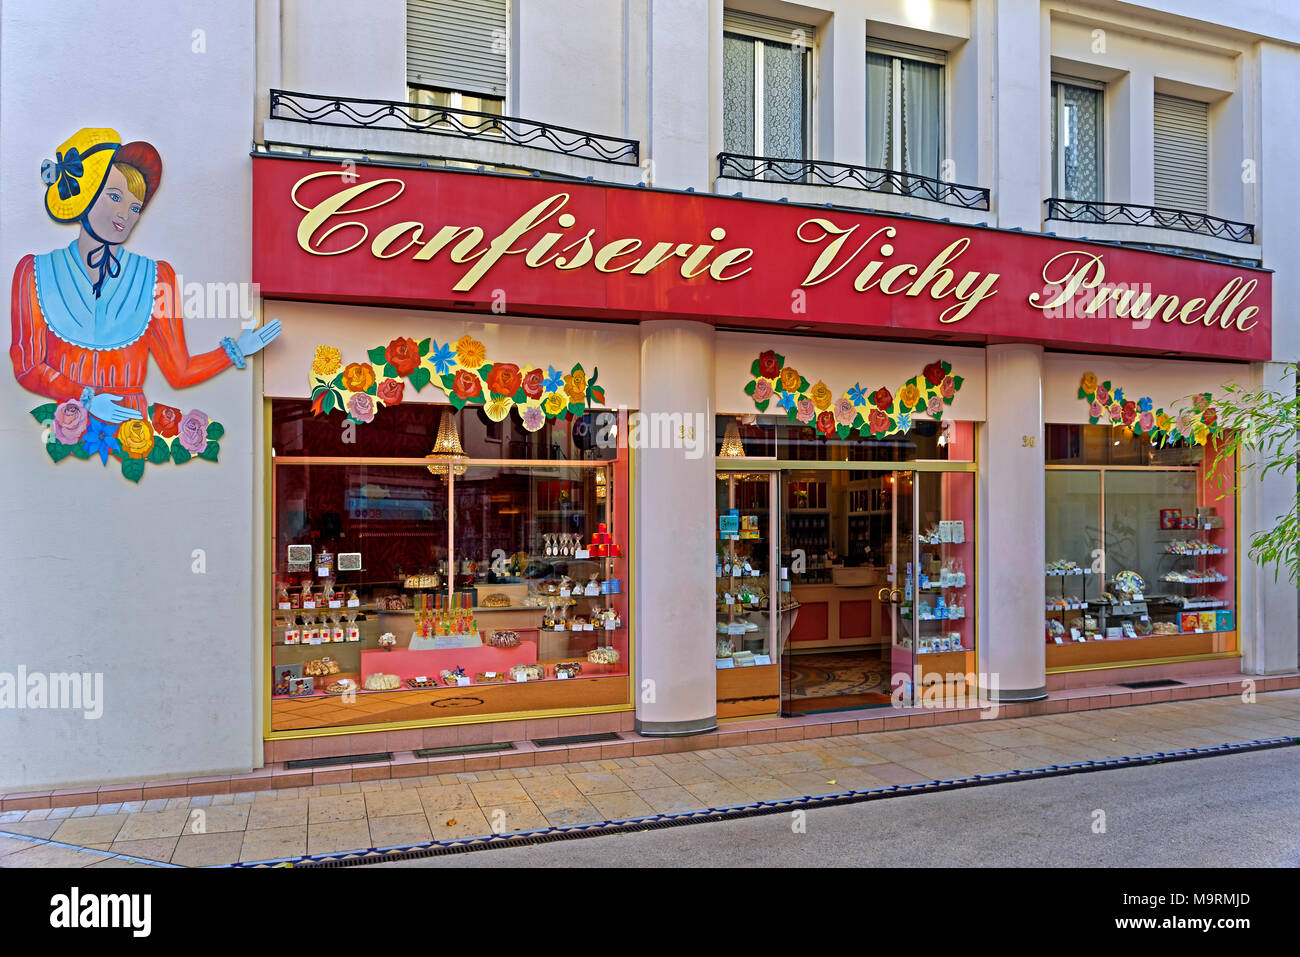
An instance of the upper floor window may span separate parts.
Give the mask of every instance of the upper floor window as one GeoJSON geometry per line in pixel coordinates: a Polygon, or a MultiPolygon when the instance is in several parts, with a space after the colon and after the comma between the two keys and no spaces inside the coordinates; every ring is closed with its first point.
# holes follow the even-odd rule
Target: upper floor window
{"type": "Polygon", "coordinates": [[[1052,196],[1062,199],[1099,202],[1104,199],[1103,168],[1103,100],[1104,88],[1090,81],[1072,80],[1053,80],[1052,87],[1052,147],[1053,169],[1052,196]]]}
{"type": "Polygon", "coordinates": [[[1208,209],[1208,108],[1206,103],[1163,94],[1154,94],[1154,202],[1155,206],[1205,213],[1208,209]]]}
{"type": "Polygon", "coordinates": [[[811,109],[812,48],[815,30],[811,26],[727,10],[724,16],[723,53],[723,143],[725,152],[778,158],[807,159],[811,137],[810,121],[811,109]]]}
{"type": "Polygon", "coordinates": [[[867,147],[868,166],[939,178],[945,147],[945,75],[946,55],[943,51],[872,39],[867,44],[867,147]]]}
{"type": "Polygon", "coordinates": [[[502,115],[507,87],[507,0],[406,0],[406,39],[408,90],[411,102],[502,115]]]}

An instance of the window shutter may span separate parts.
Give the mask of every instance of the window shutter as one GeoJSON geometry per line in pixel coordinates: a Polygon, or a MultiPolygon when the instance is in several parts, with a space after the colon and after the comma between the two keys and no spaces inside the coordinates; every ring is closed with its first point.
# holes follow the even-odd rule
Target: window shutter
{"type": "Polygon", "coordinates": [[[752,14],[741,11],[724,10],[724,32],[733,32],[788,46],[797,42],[810,47],[815,43],[816,28],[812,25],[752,14]]]}
{"type": "Polygon", "coordinates": [[[407,24],[406,39],[408,82],[413,85],[437,87],[481,95],[505,97],[507,81],[507,0],[407,0],[407,24]]]}
{"type": "Polygon", "coordinates": [[[1208,109],[1205,103],[1157,93],[1154,98],[1154,173],[1156,206],[1206,213],[1208,207],[1208,109]]]}

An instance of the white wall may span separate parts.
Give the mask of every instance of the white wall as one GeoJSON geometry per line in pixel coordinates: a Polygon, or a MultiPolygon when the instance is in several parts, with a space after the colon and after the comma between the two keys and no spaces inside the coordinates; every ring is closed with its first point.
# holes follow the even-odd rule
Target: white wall
{"type": "Polygon", "coordinates": [[[282,88],[295,92],[406,101],[405,0],[274,0],[279,9],[279,23],[282,88]]]}
{"type": "MultiPolygon", "coordinates": [[[[85,720],[79,711],[0,711],[0,792],[91,782],[251,769],[260,759],[261,670],[253,638],[262,583],[252,574],[254,493],[254,383],[250,372],[230,370],[199,386],[174,392],[152,362],[145,384],[148,400],[204,410],[225,424],[219,463],[149,466],[139,486],[92,461],[50,462],[28,410],[49,400],[22,389],[11,373],[0,376],[0,439],[6,455],[5,494],[0,509],[0,576],[6,597],[0,608],[0,670],[103,672],[105,704],[101,720],[85,720]],[[196,548],[206,555],[206,574],[191,572],[196,548]]],[[[169,261],[187,281],[248,282],[250,274],[250,165],[253,83],[253,3],[206,0],[187,5],[183,18],[168,0],[136,2],[113,40],[106,32],[104,5],[93,0],[6,0],[0,11],[0,262],[10,271],[24,254],[45,252],[71,242],[77,229],[52,223],[43,209],[40,163],[80,127],[112,126],[128,140],[144,139],[156,145],[164,161],[163,181],[126,246],[132,252],[169,261]]],[[[186,323],[189,348],[199,353],[240,332],[238,320],[195,319],[186,323]]]]}

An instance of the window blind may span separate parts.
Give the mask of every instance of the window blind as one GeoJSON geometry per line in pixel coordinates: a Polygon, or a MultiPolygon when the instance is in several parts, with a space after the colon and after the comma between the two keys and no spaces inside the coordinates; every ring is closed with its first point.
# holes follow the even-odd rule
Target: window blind
{"type": "Polygon", "coordinates": [[[1156,206],[1206,213],[1208,206],[1208,109],[1205,103],[1157,93],[1154,98],[1154,178],[1156,206]]]}
{"type": "Polygon", "coordinates": [[[505,97],[507,82],[507,0],[407,0],[406,37],[408,83],[413,85],[436,87],[496,97],[505,97]]]}

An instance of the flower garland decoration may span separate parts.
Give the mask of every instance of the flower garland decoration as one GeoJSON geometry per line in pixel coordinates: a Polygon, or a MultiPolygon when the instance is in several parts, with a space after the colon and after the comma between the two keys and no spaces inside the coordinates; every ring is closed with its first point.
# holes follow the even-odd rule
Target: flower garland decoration
{"type": "Polygon", "coordinates": [[[774,399],[790,421],[814,427],[820,436],[846,438],[855,433],[864,438],[880,438],[912,429],[913,415],[925,414],[939,421],[945,407],[951,404],[964,381],[963,377],[952,375],[952,364],[941,360],[926,365],[920,374],[905,382],[895,394],[882,387],[868,394],[858,382],[839,397],[821,380],[812,385],[796,368],[786,365],[785,357],[767,349],[751,365],[753,380],[744,387],[760,412],[765,412],[774,399]]]}
{"type": "Polygon", "coordinates": [[[408,381],[418,392],[431,383],[442,389],[457,412],[469,405],[480,405],[492,421],[503,421],[514,409],[527,432],[539,431],[548,420],[581,416],[591,404],[605,402],[605,389],[597,383],[598,369],[594,368],[589,378],[581,363],[575,363],[567,375],[556,369],[487,361],[485,345],[466,334],[454,344],[440,344],[429,338],[419,341],[401,337],[367,351],[368,362],[344,363],[339,349],[324,344],[317,347],[311,369],[313,414],[320,415],[342,409],[355,424],[371,423],[380,408],[401,404],[408,381]]]}
{"type": "Polygon", "coordinates": [[[131,419],[115,425],[91,416],[79,400],[72,399],[59,403],[46,403],[31,410],[31,415],[46,428],[46,451],[55,463],[69,457],[86,460],[98,457],[105,467],[110,456],[119,460],[122,475],[133,482],[140,482],[147,464],[183,464],[194,458],[217,462],[220,449],[219,441],[224,435],[224,426],[198,409],[183,414],[180,409],[158,403],[148,405],[148,418],[131,419]]]}
{"type": "Polygon", "coordinates": [[[1150,396],[1134,400],[1126,398],[1123,388],[1113,387],[1110,379],[1099,383],[1097,374],[1090,371],[1083,374],[1078,391],[1078,397],[1089,402],[1089,424],[1096,425],[1105,414],[1113,427],[1128,427],[1137,435],[1150,435],[1153,444],[1163,445],[1169,442],[1186,441],[1202,446],[1221,431],[1217,410],[1213,407],[1211,392],[1197,393],[1191,396],[1192,408],[1181,411],[1176,416],[1155,408],[1150,396]]]}

